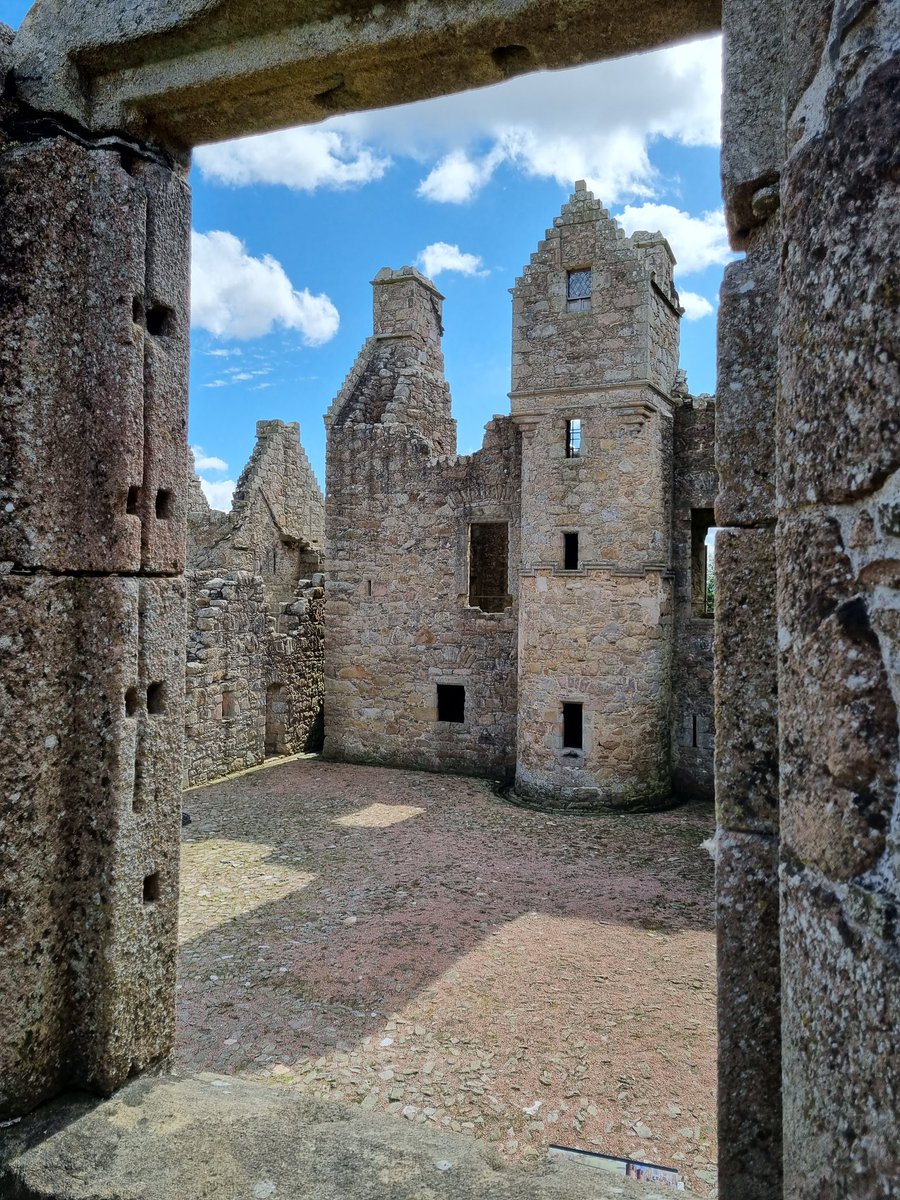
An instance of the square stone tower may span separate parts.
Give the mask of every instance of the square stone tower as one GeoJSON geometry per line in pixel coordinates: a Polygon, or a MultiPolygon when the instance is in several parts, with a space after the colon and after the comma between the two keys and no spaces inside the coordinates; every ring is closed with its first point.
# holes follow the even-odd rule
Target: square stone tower
{"type": "Polygon", "coordinates": [[[517,792],[538,799],[632,807],[666,798],[671,788],[670,735],[672,638],[671,515],[673,456],[673,388],[678,362],[680,308],[672,280],[673,256],[662,234],[637,233],[630,239],[580,182],[513,289],[512,416],[522,433],[517,792]]]}

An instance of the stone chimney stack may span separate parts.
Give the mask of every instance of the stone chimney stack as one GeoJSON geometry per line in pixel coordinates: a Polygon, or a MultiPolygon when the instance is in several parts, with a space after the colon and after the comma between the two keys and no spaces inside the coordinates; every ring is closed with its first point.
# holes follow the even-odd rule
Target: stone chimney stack
{"type": "Polygon", "coordinates": [[[411,337],[439,348],[443,331],[442,318],[443,297],[430,280],[410,265],[398,269],[382,268],[373,279],[373,332],[375,337],[411,337]]]}

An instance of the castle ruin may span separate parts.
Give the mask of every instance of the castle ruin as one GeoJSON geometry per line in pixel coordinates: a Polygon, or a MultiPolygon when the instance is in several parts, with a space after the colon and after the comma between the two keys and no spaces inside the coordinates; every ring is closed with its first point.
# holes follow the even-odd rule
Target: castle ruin
{"type": "MultiPolygon", "coordinates": [[[[900,1020],[900,747],[898,743],[900,538],[897,128],[900,123],[900,39],[897,0],[540,0],[354,5],[186,0],[138,5],[102,0],[37,0],[17,33],[0,26],[0,388],[0,711],[3,911],[0,1111],[12,1119],[73,1088],[108,1093],[144,1074],[107,1133],[124,1159],[140,1145],[142,1110],[174,1084],[149,1076],[169,1062],[173,1044],[184,677],[190,194],[186,178],[193,145],[499,82],[516,74],[634,53],[722,28],[724,49],[722,185],[731,246],[745,255],[727,268],[718,318],[715,677],[720,1200],[866,1200],[897,1195],[900,1020]]],[[[40,1113],[23,1123],[32,1141],[1,1175],[66,1159],[78,1126],[47,1136],[40,1113]]],[[[212,1093],[194,1093],[209,1122],[218,1110],[212,1093]]]]}
{"type": "Polygon", "coordinates": [[[189,495],[186,584],[187,596],[187,651],[185,701],[185,782],[192,786],[261,763],[267,756],[319,749],[322,735],[324,624],[325,591],[320,559],[324,548],[324,501],[299,439],[299,425],[274,420],[257,422],[255,449],[237,484],[230,513],[211,510],[196,478],[192,478],[189,495]]]}
{"type": "Polygon", "coordinates": [[[679,302],[672,280],[672,253],[661,234],[625,233],[580,183],[513,288],[512,415],[493,418],[480,451],[459,458],[441,350],[443,296],[413,268],[380,271],[374,281],[374,329],[328,414],[327,523],[326,755],[338,758],[511,778],[523,798],[565,807],[634,807],[665,803],[674,793],[712,796],[712,623],[705,602],[704,543],[718,486],[713,460],[714,412],[711,398],[689,397],[678,369],[679,302]]]}

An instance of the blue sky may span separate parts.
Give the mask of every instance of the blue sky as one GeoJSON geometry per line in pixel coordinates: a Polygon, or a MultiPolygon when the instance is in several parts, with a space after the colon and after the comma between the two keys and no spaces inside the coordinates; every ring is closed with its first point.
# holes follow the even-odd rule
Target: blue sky
{"type": "MultiPolygon", "coordinates": [[[[663,230],[680,262],[675,279],[690,319],[682,319],[682,360],[693,392],[713,390],[715,378],[715,304],[727,248],[721,211],[718,150],[719,38],[569,71],[521,77],[496,87],[389,110],[334,119],[321,125],[200,149],[192,169],[194,244],[190,439],[203,453],[198,469],[213,504],[226,507],[232,486],[252,449],[257,418],[299,420],[304,445],[321,482],[324,472],[324,414],[371,328],[371,280],[381,266],[429,266],[446,298],[444,350],[462,454],[479,448],[485,422],[508,409],[511,310],[508,290],[580,177],[627,227],[663,230]]],[[[29,6],[19,0],[0,0],[1,18],[16,26],[29,6]]]]}

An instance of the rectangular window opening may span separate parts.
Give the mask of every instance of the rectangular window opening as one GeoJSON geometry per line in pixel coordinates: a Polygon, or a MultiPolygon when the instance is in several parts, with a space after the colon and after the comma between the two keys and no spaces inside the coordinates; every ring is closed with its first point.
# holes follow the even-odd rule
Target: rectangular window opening
{"type": "Polygon", "coordinates": [[[437,721],[457,723],[463,723],[465,718],[465,688],[461,685],[437,684],[437,721]]]}
{"type": "Polygon", "coordinates": [[[581,451],[581,418],[573,418],[566,421],[566,441],[565,446],[567,458],[575,458],[580,457],[581,451]]]}
{"type": "Polygon", "coordinates": [[[570,312],[591,310],[592,286],[592,272],[590,268],[567,271],[566,308],[570,312]]]}
{"type": "Polygon", "coordinates": [[[163,682],[152,682],[147,689],[147,711],[151,714],[159,714],[165,712],[165,686],[163,682]]]}
{"type": "Polygon", "coordinates": [[[563,534],[564,546],[564,570],[577,570],[579,566],[579,534],[576,532],[566,532],[563,534]]]}
{"type": "Polygon", "coordinates": [[[172,518],[174,511],[174,497],[172,491],[165,489],[159,489],[156,494],[155,505],[155,512],[157,519],[167,520],[172,518]]]}
{"type": "Polygon", "coordinates": [[[713,509],[692,509],[691,514],[691,559],[690,563],[692,610],[694,617],[709,618],[714,617],[716,587],[714,545],[717,528],[714,523],[715,518],[713,509]]]}
{"type": "Polygon", "coordinates": [[[154,872],[143,879],[143,904],[146,906],[154,904],[160,899],[160,881],[159,872],[154,872]]]}
{"type": "Polygon", "coordinates": [[[487,612],[502,612],[512,604],[512,598],[508,591],[508,522],[480,522],[469,525],[469,581],[468,604],[487,612]]]}
{"type": "Polygon", "coordinates": [[[563,748],[570,749],[583,749],[583,704],[579,702],[564,702],[562,706],[563,748]]]}
{"type": "Polygon", "coordinates": [[[698,719],[696,714],[692,714],[692,748],[698,748],[698,719]]]}

